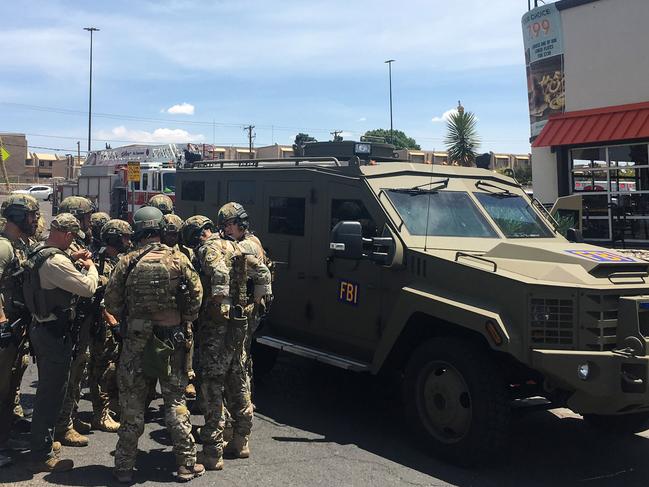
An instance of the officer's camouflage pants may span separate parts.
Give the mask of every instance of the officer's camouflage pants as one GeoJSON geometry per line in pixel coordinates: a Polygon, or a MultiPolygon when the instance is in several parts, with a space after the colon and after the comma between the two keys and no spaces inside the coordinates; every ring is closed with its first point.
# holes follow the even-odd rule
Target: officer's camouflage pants
{"type": "Polygon", "coordinates": [[[81,324],[78,339],[78,344],[76,348],[76,354],[72,361],[65,398],[57,421],[56,428],[57,433],[61,433],[73,427],[73,418],[77,411],[81,393],[81,388],[89,358],[90,330],[92,319],[90,316],[81,324]]]}
{"type": "MultiPolygon", "coordinates": [[[[148,390],[146,377],[143,372],[143,352],[147,342],[152,334],[152,322],[145,320],[129,320],[126,338],[123,341],[118,367],[117,377],[121,411],[117,445],[115,451],[115,467],[119,470],[129,470],[135,467],[138,441],[144,430],[144,415],[148,390]]],[[[191,431],[190,415],[184,399],[184,390],[188,382],[185,367],[185,347],[177,344],[171,358],[171,373],[169,377],[159,378],[164,403],[165,419],[173,444],[173,449],[178,465],[191,466],[195,464],[196,456],[195,443],[191,431]]]]}
{"type": "Polygon", "coordinates": [[[252,407],[250,403],[250,397],[241,386],[240,376],[233,377],[234,362],[240,363],[241,355],[247,326],[245,318],[240,320],[228,319],[228,306],[223,305],[219,307],[211,308],[203,311],[199,328],[201,384],[201,388],[205,405],[205,424],[201,429],[201,437],[204,451],[211,456],[221,456],[223,451],[223,431],[225,426],[224,407],[224,390],[228,382],[232,384],[228,405],[233,420],[246,428],[252,424],[252,407]]]}
{"type": "Polygon", "coordinates": [[[94,416],[97,419],[101,419],[108,411],[110,400],[117,395],[116,365],[118,356],[118,344],[111,331],[104,323],[101,323],[98,332],[93,334],[90,341],[90,359],[88,369],[89,384],[94,416]]]}
{"type": "Polygon", "coordinates": [[[20,383],[25,369],[24,365],[27,351],[27,340],[25,337],[18,346],[13,342],[9,343],[5,348],[0,348],[0,444],[8,438],[14,418],[14,412],[16,397],[16,390],[20,387],[20,383]]]}

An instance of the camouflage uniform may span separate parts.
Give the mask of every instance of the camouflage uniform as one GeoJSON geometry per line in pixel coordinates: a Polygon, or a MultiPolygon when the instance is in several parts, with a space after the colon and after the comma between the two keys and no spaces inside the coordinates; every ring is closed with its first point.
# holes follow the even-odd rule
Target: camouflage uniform
{"type": "MultiPolygon", "coordinates": [[[[206,291],[199,321],[200,365],[203,396],[206,402],[205,425],[200,432],[205,455],[212,458],[221,458],[223,453],[223,432],[225,424],[223,405],[224,384],[229,381],[237,384],[242,381],[230,377],[238,370],[242,370],[242,366],[234,367],[234,363],[240,361],[247,328],[244,309],[248,301],[246,292],[248,275],[265,292],[265,286],[270,285],[270,274],[267,267],[253,256],[243,255],[239,247],[235,242],[223,239],[215,233],[203,242],[197,252],[197,259],[201,268],[201,275],[206,291]],[[222,302],[215,302],[215,297],[220,297],[222,302]]],[[[237,388],[232,391],[228,408],[237,425],[239,433],[247,438],[252,426],[252,407],[249,391],[244,388],[237,388]]]]}
{"type": "MultiPolygon", "coordinates": [[[[127,328],[119,361],[117,374],[121,408],[119,438],[115,451],[115,467],[117,471],[128,472],[135,466],[138,440],[144,429],[144,415],[147,387],[143,367],[143,353],[146,345],[154,332],[154,326],[169,328],[180,323],[196,319],[202,298],[202,287],[197,273],[184,255],[160,243],[151,243],[127,254],[121,258],[111,275],[105,294],[104,301],[107,311],[116,316],[121,316],[124,310],[126,316],[127,328]],[[140,307],[128,301],[133,297],[133,289],[129,289],[127,270],[132,261],[151,245],[155,252],[170,254],[173,264],[169,270],[176,285],[182,278],[187,285],[188,295],[181,313],[177,302],[169,301],[170,308],[154,316],[143,313],[140,307]]],[[[190,417],[183,395],[187,380],[185,365],[185,346],[176,346],[170,360],[171,370],[169,377],[159,378],[164,402],[166,424],[174,445],[173,449],[178,465],[191,467],[195,464],[196,450],[191,431],[190,417]]]]}
{"type": "MultiPolygon", "coordinates": [[[[7,439],[13,420],[21,412],[19,391],[23,375],[29,362],[29,346],[26,333],[0,348],[0,443],[7,439]]],[[[15,286],[17,280],[11,277],[26,260],[28,244],[20,240],[12,242],[3,234],[0,238],[0,292],[2,296],[2,305],[6,319],[11,323],[20,317],[21,311],[11,307],[11,301],[15,297],[21,300],[20,296],[15,296],[17,290],[15,286]]]]}
{"type": "MultiPolygon", "coordinates": [[[[103,314],[94,315],[95,324],[91,330],[90,343],[90,357],[88,367],[88,382],[93,410],[93,427],[96,428],[109,412],[110,401],[117,397],[116,366],[118,355],[118,343],[111,328],[107,324],[103,314]]],[[[105,258],[103,272],[100,273],[100,285],[106,285],[112,271],[119,261],[119,256],[105,258]]],[[[99,270],[100,265],[99,260],[94,258],[95,264],[99,270]]]]}

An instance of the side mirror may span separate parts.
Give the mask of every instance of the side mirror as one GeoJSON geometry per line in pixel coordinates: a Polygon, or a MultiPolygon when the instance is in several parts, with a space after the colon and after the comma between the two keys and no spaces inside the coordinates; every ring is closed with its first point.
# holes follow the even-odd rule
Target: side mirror
{"type": "Polygon", "coordinates": [[[360,222],[354,221],[341,221],[334,226],[331,233],[330,246],[333,256],[346,259],[353,259],[357,260],[363,258],[363,247],[362,228],[360,222]]]}
{"type": "Polygon", "coordinates": [[[568,241],[576,243],[580,243],[584,242],[583,236],[581,231],[574,228],[569,228],[566,233],[566,237],[568,241]]]}

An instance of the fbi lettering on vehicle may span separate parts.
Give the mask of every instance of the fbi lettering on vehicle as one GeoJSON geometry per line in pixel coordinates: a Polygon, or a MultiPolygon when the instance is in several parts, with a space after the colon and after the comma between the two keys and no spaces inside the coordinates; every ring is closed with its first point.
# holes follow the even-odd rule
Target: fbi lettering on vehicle
{"type": "Polygon", "coordinates": [[[338,296],[338,301],[340,301],[348,304],[357,305],[359,296],[359,285],[353,282],[342,280],[339,281],[338,296]]]}

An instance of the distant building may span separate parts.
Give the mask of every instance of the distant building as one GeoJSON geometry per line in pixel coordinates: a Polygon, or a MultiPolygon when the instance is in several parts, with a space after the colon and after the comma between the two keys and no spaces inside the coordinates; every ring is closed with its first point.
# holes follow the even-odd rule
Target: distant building
{"type": "MultiPolygon", "coordinates": [[[[519,154],[491,153],[489,168],[493,170],[512,169],[521,169],[531,167],[531,158],[530,154],[519,154]]],[[[413,150],[414,149],[401,149],[396,151],[400,159],[419,163],[448,165],[448,155],[446,151],[413,150]]]]}
{"type": "Polygon", "coordinates": [[[2,145],[5,151],[4,154],[9,156],[4,160],[4,162],[10,182],[19,182],[30,181],[33,179],[34,169],[29,158],[27,140],[25,134],[15,133],[0,133],[0,137],[2,140],[2,145]]]}
{"type": "Polygon", "coordinates": [[[68,159],[55,154],[33,152],[31,155],[31,159],[33,167],[33,177],[37,180],[54,178],[52,177],[65,178],[66,176],[66,170],[68,163],[68,159]]]}
{"type": "Polygon", "coordinates": [[[256,149],[257,153],[257,158],[273,158],[277,159],[282,158],[288,158],[294,156],[293,147],[291,146],[274,144],[274,145],[259,147],[256,149]]]}

